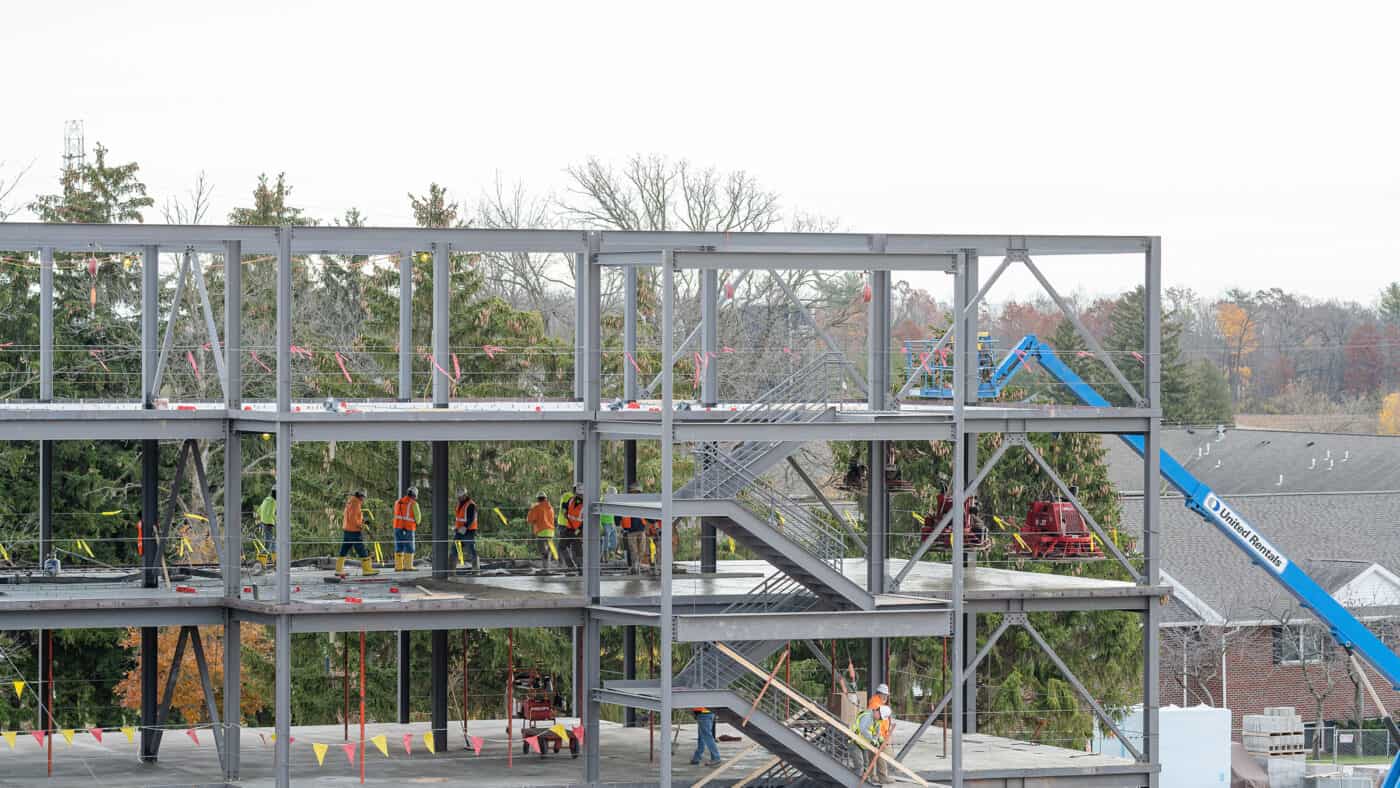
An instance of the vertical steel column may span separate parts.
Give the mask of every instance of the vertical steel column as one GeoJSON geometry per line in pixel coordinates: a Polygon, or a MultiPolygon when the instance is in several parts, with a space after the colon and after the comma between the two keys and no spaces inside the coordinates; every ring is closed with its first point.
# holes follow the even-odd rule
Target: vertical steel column
{"type": "Polygon", "coordinates": [[[660,710],[659,738],[662,743],[658,761],[660,788],[671,786],[672,742],[672,673],[673,605],[672,594],[673,552],[671,535],[673,531],[673,463],[674,405],[673,400],[674,364],[670,363],[674,349],[674,252],[663,249],[661,264],[662,283],[661,358],[665,365],[662,372],[661,431],[660,442],[661,464],[660,500],[661,506],[661,525],[659,557],[661,570],[659,646],[660,710]]]}
{"type": "Polygon", "coordinates": [[[276,788],[290,788],[291,675],[291,642],[290,615],[283,614],[275,617],[274,636],[275,670],[275,689],[274,693],[275,727],[274,762],[276,788]]]}
{"type": "MultiPolygon", "coordinates": [[[[965,338],[966,341],[955,344],[955,349],[960,349],[959,365],[964,381],[962,396],[964,404],[974,406],[978,404],[980,381],[977,346],[979,308],[976,297],[980,289],[979,259],[976,250],[966,250],[963,274],[958,280],[962,289],[963,307],[959,314],[955,338],[965,338]]],[[[963,713],[959,719],[964,733],[977,732],[977,678],[975,670],[965,671],[964,683],[958,685],[963,695],[963,713]]],[[[978,434],[964,432],[954,460],[961,463],[964,488],[977,475],[978,434]]],[[[962,640],[963,657],[969,666],[977,653],[977,613],[964,611],[957,627],[958,635],[962,640]]],[[[961,551],[956,554],[967,572],[975,571],[977,554],[961,551]]],[[[954,514],[958,532],[962,531],[961,514],[954,514]]],[[[954,508],[955,513],[962,512],[961,508],[954,508]]]]}
{"type": "MultiPolygon", "coordinates": [[[[719,293],[718,269],[705,269],[700,272],[701,280],[700,304],[701,310],[701,405],[708,407],[716,405],[718,400],[718,380],[717,375],[719,355],[718,331],[719,293]]],[[[700,565],[702,573],[714,573],[717,568],[717,536],[715,527],[709,519],[702,518],[700,529],[700,565]]]]}
{"type": "Polygon", "coordinates": [[[276,352],[276,387],[277,409],[279,415],[291,412],[291,359],[290,348],[292,341],[292,311],[293,305],[291,243],[293,232],[290,226],[276,228],[278,247],[276,307],[276,338],[278,345],[276,352]]]}
{"type": "MultiPolygon", "coordinates": [[[[450,245],[444,242],[433,243],[433,352],[436,363],[433,372],[433,406],[445,410],[449,404],[451,382],[441,370],[450,369],[450,302],[451,288],[450,245]]],[[[450,546],[454,512],[450,496],[449,460],[448,443],[444,441],[432,441],[432,531],[431,554],[433,578],[446,578],[450,573],[450,546]]],[[[433,735],[437,749],[445,751],[447,747],[448,684],[448,634],[446,630],[434,629],[431,633],[430,667],[432,695],[430,705],[433,735]]]]}
{"type": "Polygon", "coordinates": [[[53,400],[53,362],[54,328],[53,322],[54,252],[53,247],[42,247],[40,251],[40,326],[40,384],[39,401],[47,403],[53,400]]]}
{"type": "Polygon", "coordinates": [[[956,341],[954,359],[955,373],[953,383],[954,442],[952,478],[951,569],[951,597],[953,620],[951,668],[953,729],[951,739],[951,785],[955,788],[964,786],[962,750],[966,694],[962,691],[967,657],[962,631],[966,623],[964,600],[964,565],[961,557],[964,550],[964,532],[962,517],[967,482],[964,463],[960,461],[963,456],[963,447],[968,438],[965,421],[965,399],[968,377],[966,373],[966,347],[975,347],[975,342],[969,342],[962,319],[968,302],[966,281],[968,268],[968,252],[959,252],[954,275],[954,326],[956,341]]]}
{"type": "MultiPolygon", "coordinates": [[[[638,272],[636,266],[628,265],[624,267],[624,294],[623,319],[624,333],[623,342],[624,352],[635,360],[637,352],[639,312],[638,297],[638,272]]],[[[637,444],[635,440],[625,440],[624,445],[624,480],[623,492],[627,492],[637,481],[637,444]]],[[[623,372],[623,400],[629,402],[635,400],[639,394],[638,373],[626,356],[621,365],[623,372]]]]}
{"type": "MultiPolygon", "coordinates": [[[[224,346],[226,375],[225,406],[229,416],[225,438],[223,510],[224,532],[223,563],[224,595],[226,599],[236,599],[241,595],[242,513],[242,451],[241,434],[234,426],[233,420],[241,409],[242,378],[241,371],[242,284],[241,241],[229,241],[224,244],[225,311],[224,346]]],[[[223,642],[223,717],[225,728],[225,782],[238,781],[240,772],[241,714],[241,624],[227,608],[224,617],[223,642]]]]}
{"type": "MultiPolygon", "coordinates": [[[[583,536],[583,575],[586,595],[591,605],[601,604],[601,547],[600,520],[597,508],[601,493],[601,443],[595,419],[601,403],[601,270],[596,254],[599,238],[596,233],[589,233],[590,252],[576,256],[575,267],[582,277],[581,322],[582,353],[576,356],[582,382],[581,389],[584,411],[595,416],[586,423],[581,455],[583,492],[586,503],[583,536]]],[[[584,727],[584,784],[596,784],[600,778],[599,717],[600,705],[594,698],[594,690],[601,688],[601,623],[588,611],[583,626],[580,708],[576,709],[584,727]]]]}
{"type": "MultiPolygon", "coordinates": [[[[53,400],[53,361],[54,339],[53,312],[53,247],[39,249],[40,263],[40,374],[39,400],[47,404],[53,400]]],[[[53,553],[53,441],[41,440],[39,446],[38,502],[39,516],[39,561],[40,567],[53,553]]],[[[49,668],[52,662],[52,655],[48,653],[52,643],[51,630],[41,629],[38,633],[37,665],[39,669],[38,696],[38,728],[43,729],[52,728],[45,718],[47,699],[52,697],[52,675],[49,668]]]]}
{"type": "MultiPolygon", "coordinates": [[[[1145,393],[1155,414],[1149,417],[1149,428],[1144,437],[1144,519],[1143,552],[1145,559],[1143,577],[1146,584],[1155,585],[1160,582],[1161,540],[1160,502],[1161,394],[1161,238],[1157,236],[1151,240],[1146,256],[1144,304],[1145,320],[1145,393]]],[[[1157,765],[1160,761],[1159,695],[1161,606],[1149,603],[1143,615],[1143,755],[1148,764],[1157,765]]],[[[1153,769],[1149,775],[1149,787],[1156,788],[1160,783],[1160,774],[1153,769]]]]}
{"type": "MultiPolygon", "coordinates": [[[[870,460],[869,464],[868,514],[867,587],[872,594],[885,593],[888,586],[886,574],[887,540],[889,521],[889,501],[886,478],[888,441],[871,441],[869,445],[870,460]]],[[[889,366],[890,322],[890,271],[870,271],[870,281],[872,296],[868,316],[868,358],[867,369],[869,380],[868,406],[873,412],[887,409],[890,390],[889,366]]],[[[875,686],[886,681],[886,641],[882,637],[869,640],[869,690],[873,692],[875,686]]]]}
{"type": "MultiPolygon", "coordinates": [[[[411,399],[413,390],[412,371],[414,346],[413,341],[413,249],[404,249],[399,252],[399,282],[400,292],[398,361],[399,365],[398,401],[405,402],[411,399]]],[[[411,704],[411,632],[399,630],[396,634],[397,658],[397,720],[401,725],[410,722],[411,704]]],[[[408,441],[399,441],[398,446],[398,484],[390,500],[400,497],[412,483],[412,448],[408,441]]]]}
{"type": "MultiPolygon", "coordinates": [[[[144,409],[153,409],[156,397],[154,387],[158,342],[159,249],[155,245],[143,248],[141,333],[142,399],[144,409]]],[[[140,548],[142,555],[143,587],[154,588],[158,585],[158,567],[155,532],[158,522],[159,443],[155,440],[142,440],[142,503],[140,548]]],[[[158,704],[158,628],[144,627],[141,631],[141,722],[140,761],[155,762],[160,738],[155,728],[158,704]]]]}
{"type": "MultiPolygon", "coordinates": [[[[634,681],[637,677],[637,640],[636,626],[628,625],[623,627],[623,678],[627,681],[634,681]]],[[[624,727],[637,727],[637,717],[635,708],[629,706],[624,709],[624,727]]]]}

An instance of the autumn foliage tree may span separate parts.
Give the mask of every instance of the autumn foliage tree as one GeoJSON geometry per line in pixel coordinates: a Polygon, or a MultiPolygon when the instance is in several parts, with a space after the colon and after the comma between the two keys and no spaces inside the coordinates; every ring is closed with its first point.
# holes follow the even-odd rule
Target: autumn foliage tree
{"type": "Polygon", "coordinates": [[[1387,394],[1383,399],[1379,417],[1379,433],[1389,435],[1400,435],[1400,392],[1387,394]]]}
{"type": "MultiPolygon", "coordinates": [[[[172,715],[176,712],[185,724],[195,724],[209,720],[199,673],[192,646],[186,643],[171,703],[172,715]]],[[[240,672],[241,684],[240,707],[245,718],[251,718],[268,705],[272,692],[267,680],[270,672],[246,669],[240,672]]],[[[217,703],[221,704],[224,669],[220,627],[204,627],[199,630],[217,703]]],[[[263,626],[244,626],[239,629],[245,666],[251,661],[270,662],[274,646],[263,626]]],[[[114,688],[123,708],[138,710],[141,705],[141,671],[138,661],[114,688]]],[[[174,662],[179,630],[174,627],[160,630],[159,659],[159,684],[163,691],[174,662]]],[[[140,653],[140,629],[129,628],[120,645],[131,653],[140,653]]]]}
{"type": "Polygon", "coordinates": [[[1250,373],[1250,369],[1247,364],[1249,355],[1258,347],[1258,334],[1255,316],[1249,306],[1248,296],[1232,294],[1232,300],[1220,302],[1216,308],[1216,322],[1224,341],[1227,375],[1230,383],[1233,400],[1238,403],[1250,373]]]}

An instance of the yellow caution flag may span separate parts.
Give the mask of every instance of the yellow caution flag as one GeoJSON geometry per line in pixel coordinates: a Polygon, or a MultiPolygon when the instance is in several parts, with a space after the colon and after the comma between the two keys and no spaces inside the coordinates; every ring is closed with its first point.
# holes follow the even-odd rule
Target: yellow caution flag
{"type": "Polygon", "coordinates": [[[731,535],[727,539],[727,545],[729,554],[732,556],[736,553],[736,545],[735,541],[731,535]]]}
{"type": "Polygon", "coordinates": [[[1030,552],[1030,549],[1026,543],[1022,538],[1019,533],[1012,532],[1012,535],[1015,540],[1022,548],[1028,552],[1030,552]]]}
{"type": "Polygon", "coordinates": [[[21,680],[16,680],[12,682],[17,698],[18,699],[22,699],[23,693],[27,685],[25,681],[21,680]]]}
{"type": "Polygon", "coordinates": [[[549,729],[551,733],[555,734],[562,742],[568,742],[568,736],[567,731],[562,724],[557,723],[549,729]]]}
{"type": "Polygon", "coordinates": [[[993,520],[1002,530],[1006,530],[1010,527],[1006,521],[1001,518],[997,516],[993,515],[993,520]]]}
{"type": "Polygon", "coordinates": [[[187,536],[182,536],[182,544],[183,552],[187,552],[192,555],[194,551],[191,542],[187,536]]]}
{"type": "Polygon", "coordinates": [[[76,731],[73,729],[63,729],[59,731],[67,744],[71,746],[76,731]]]}
{"type": "Polygon", "coordinates": [[[656,560],[656,552],[657,554],[656,543],[653,541],[649,541],[649,556],[652,563],[654,564],[656,560]]]}
{"type": "Polygon", "coordinates": [[[3,736],[10,749],[13,750],[16,744],[17,732],[13,731],[3,731],[3,736]]]}
{"type": "Polygon", "coordinates": [[[95,554],[87,541],[84,539],[79,541],[84,551],[88,556],[90,558],[95,558],[95,554]]]}
{"type": "Polygon", "coordinates": [[[846,518],[853,527],[858,527],[859,524],[852,512],[848,511],[844,513],[846,518]]]}
{"type": "Polygon", "coordinates": [[[317,760],[318,766],[323,765],[324,758],[328,749],[328,745],[318,742],[314,742],[311,744],[317,760]]]}
{"type": "Polygon", "coordinates": [[[430,753],[435,753],[435,741],[432,732],[425,732],[424,737],[425,744],[430,753]]]}
{"type": "Polygon", "coordinates": [[[371,739],[372,742],[385,758],[389,756],[387,746],[387,739],[385,735],[378,735],[371,739]]]}
{"type": "Polygon", "coordinates": [[[550,553],[554,560],[559,560],[559,556],[554,543],[553,539],[547,540],[547,545],[550,553]]]}
{"type": "Polygon", "coordinates": [[[135,727],[125,726],[121,728],[121,732],[125,735],[129,743],[134,742],[135,731],[135,727]]]}
{"type": "Polygon", "coordinates": [[[493,511],[501,521],[502,525],[509,525],[509,519],[504,515],[499,507],[494,507],[493,511]]]}
{"type": "Polygon", "coordinates": [[[197,520],[203,522],[209,522],[208,518],[201,515],[189,512],[184,513],[185,517],[197,520]]]}
{"type": "Polygon", "coordinates": [[[12,560],[8,552],[2,544],[0,544],[0,556],[6,561],[12,560]]]}
{"type": "Polygon", "coordinates": [[[376,563],[383,563],[383,555],[381,545],[378,541],[373,543],[376,563]]]}
{"type": "Polygon", "coordinates": [[[115,516],[121,514],[122,510],[109,510],[100,512],[101,516],[115,516]]]}
{"type": "Polygon", "coordinates": [[[463,548],[462,542],[458,540],[454,540],[456,547],[458,558],[458,563],[465,563],[463,548]]]}

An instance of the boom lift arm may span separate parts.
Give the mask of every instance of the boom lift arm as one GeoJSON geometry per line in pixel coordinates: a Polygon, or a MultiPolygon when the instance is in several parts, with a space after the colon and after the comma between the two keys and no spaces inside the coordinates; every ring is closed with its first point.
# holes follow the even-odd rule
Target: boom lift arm
{"type": "MultiPolygon", "coordinates": [[[[1165,451],[1160,451],[1160,475],[1184,496],[1186,506],[1221,531],[1257,565],[1268,571],[1281,586],[1328,627],[1335,641],[1351,655],[1359,654],[1395,688],[1400,690],[1400,658],[1302,569],[1275,547],[1255,528],[1165,451]]],[[[997,366],[991,382],[998,393],[1030,359],[1070,390],[1084,404],[1096,407],[1112,407],[1111,403],[1090,386],[1058,357],[1050,347],[1031,334],[1023,338],[997,366]]],[[[1395,788],[1400,782],[1400,756],[1396,756],[1382,788],[1395,788]]],[[[1119,437],[1140,455],[1144,454],[1144,435],[1128,434],[1119,437]]],[[[1388,722],[1391,715],[1381,709],[1388,722]]]]}

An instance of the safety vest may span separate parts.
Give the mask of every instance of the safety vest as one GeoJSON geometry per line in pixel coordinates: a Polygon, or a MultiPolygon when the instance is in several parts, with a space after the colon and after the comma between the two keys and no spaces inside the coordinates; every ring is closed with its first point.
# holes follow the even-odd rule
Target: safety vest
{"type": "Polygon", "coordinates": [[[361,532],[363,524],[363,518],[362,503],[358,496],[351,495],[347,503],[343,518],[343,530],[347,532],[361,532]]]}
{"type": "Polygon", "coordinates": [[[393,512],[393,528],[398,529],[416,531],[417,521],[415,516],[416,500],[406,495],[395,502],[393,512]]]}
{"type": "Polygon", "coordinates": [[[867,709],[861,712],[852,726],[851,730],[864,738],[872,744],[879,746],[882,742],[879,723],[874,712],[867,709]]]}
{"type": "Polygon", "coordinates": [[[478,513],[471,498],[459,504],[456,510],[456,514],[455,523],[458,530],[474,531],[478,529],[478,513]],[[467,520],[467,513],[469,509],[471,512],[471,518],[469,522],[467,520]]]}
{"type": "Polygon", "coordinates": [[[695,715],[707,714],[711,713],[709,709],[705,707],[696,707],[692,710],[695,715]]]}
{"type": "Polygon", "coordinates": [[[642,518],[635,518],[628,516],[624,516],[620,518],[620,525],[623,531],[627,533],[644,532],[645,522],[642,518]]]}
{"type": "Polygon", "coordinates": [[[583,501],[581,496],[575,496],[568,501],[566,508],[566,525],[569,529],[574,530],[580,529],[583,524],[582,520],[583,516],[583,501]]]}
{"type": "Polygon", "coordinates": [[[554,521],[552,509],[546,501],[541,501],[532,506],[527,515],[527,521],[530,525],[535,536],[554,537],[554,521]]]}
{"type": "Polygon", "coordinates": [[[267,496],[260,505],[258,511],[258,517],[261,524],[270,525],[275,525],[276,521],[276,502],[275,498],[271,496],[267,496]]]}
{"type": "Polygon", "coordinates": [[[556,524],[561,527],[565,527],[568,525],[566,515],[569,503],[573,496],[572,492],[566,492],[561,496],[558,509],[556,511],[556,524]]]}

